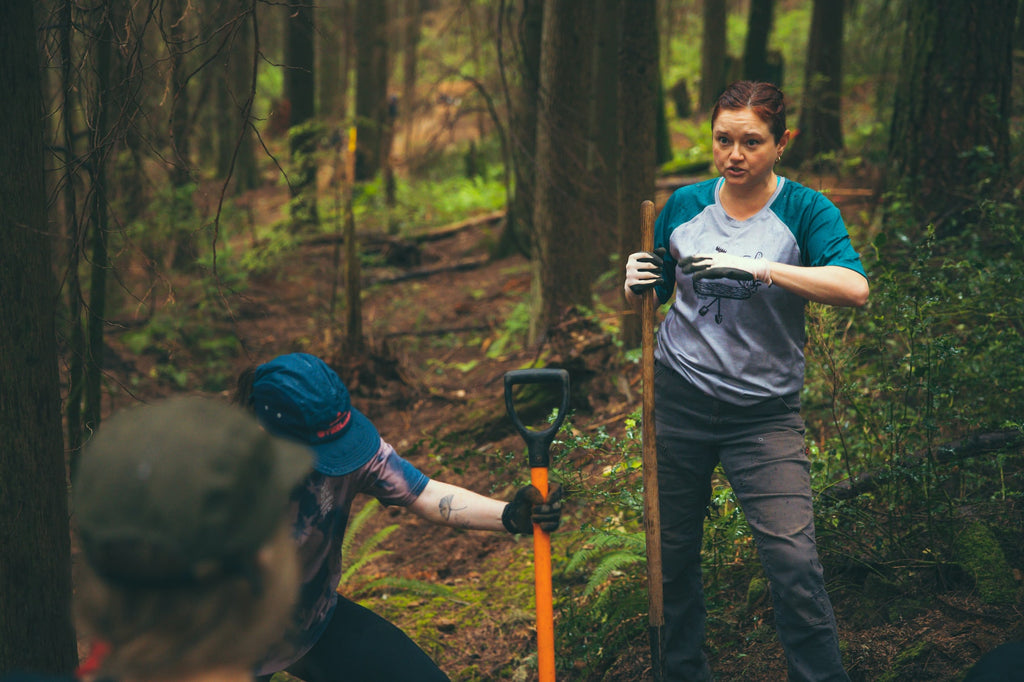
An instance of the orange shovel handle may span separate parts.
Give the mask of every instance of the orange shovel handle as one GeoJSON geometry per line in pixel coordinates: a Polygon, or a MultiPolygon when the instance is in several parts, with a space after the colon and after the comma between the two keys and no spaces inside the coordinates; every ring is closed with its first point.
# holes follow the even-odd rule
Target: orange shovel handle
{"type": "MultiPolygon", "coordinates": [[[[549,457],[548,449],[568,411],[569,401],[569,373],[563,369],[528,369],[507,371],[504,377],[505,399],[509,415],[517,429],[527,443],[532,485],[546,498],[549,493],[548,476],[549,457]],[[553,423],[543,430],[535,431],[525,425],[516,412],[512,393],[514,384],[556,383],[561,385],[561,404],[553,423]]],[[[533,528],[535,573],[535,589],[537,618],[538,668],[540,682],[555,682],[555,668],[554,633],[550,534],[534,524],[533,528]]]]}
{"type": "MultiPolygon", "coordinates": [[[[555,678],[553,607],[551,561],[551,547],[550,534],[542,530],[538,524],[534,524],[535,593],[536,597],[538,657],[539,682],[554,682],[555,678]]],[[[531,468],[531,483],[546,497],[548,493],[548,469],[543,467],[531,468]]]]}

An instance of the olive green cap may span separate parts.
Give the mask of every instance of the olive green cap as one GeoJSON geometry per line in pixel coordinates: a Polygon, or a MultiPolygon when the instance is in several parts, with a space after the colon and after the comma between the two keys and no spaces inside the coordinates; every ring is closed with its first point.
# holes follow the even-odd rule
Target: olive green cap
{"type": "Polygon", "coordinates": [[[105,422],[84,449],[72,487],[74,521],[83,550],[91,567],[109,582],[148,587],[193,583],[248,569],[256,552],[283,522],[291,493],[312,469],[312,452],[306,447],[270,435],[245,410],[210,398],[186,397],[123,410],[105,422]]]}

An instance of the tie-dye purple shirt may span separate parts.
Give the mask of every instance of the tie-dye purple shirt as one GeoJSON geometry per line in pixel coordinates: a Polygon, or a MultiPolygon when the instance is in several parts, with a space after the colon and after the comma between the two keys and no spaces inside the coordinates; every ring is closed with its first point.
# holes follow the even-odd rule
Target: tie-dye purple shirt
{"type": "Polygon", "coordinates": [[[370,495],[386,505],[408,506],[415,501],[428,483],[429,478],[397,454],[391,445],[382,440],[379,450],[369,462],[353,472],[342,476],[329,476],[316,472],[310,475],[305,485],[292,494],[292,505],[295,521],[293,532],[298,544],[302,576],[302,584],[294,618],[287,638],[272,650],[259,666],[256,674],[264,675],[283,670],[307,653],[320,637],[337,602],[337,588],[342,570],[342,544],[353,501],[358,493],[370,495]]]}

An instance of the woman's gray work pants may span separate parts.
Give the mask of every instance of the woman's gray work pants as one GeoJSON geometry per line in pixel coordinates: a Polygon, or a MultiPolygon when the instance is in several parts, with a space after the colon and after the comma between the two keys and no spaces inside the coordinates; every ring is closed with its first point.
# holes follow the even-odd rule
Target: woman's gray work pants
{"type": "Polygon", "coordinates": [[[660,500],[665,625],[665,671],[667,680],[691,682],[712,679],[703,649],[706,616],[701,571],[703,525],[711,493],[711,476],[720,461],[753,533],[760,561],[769,581],[777,632],[786,654],[790,680],[823,682],[849,679],[841,663],[835,617],[826,590],[816,547],[809,470],[798,398],[774,399],[746,408],[711,399],[659,362],[655,372],[657,452],[660,500]]]}

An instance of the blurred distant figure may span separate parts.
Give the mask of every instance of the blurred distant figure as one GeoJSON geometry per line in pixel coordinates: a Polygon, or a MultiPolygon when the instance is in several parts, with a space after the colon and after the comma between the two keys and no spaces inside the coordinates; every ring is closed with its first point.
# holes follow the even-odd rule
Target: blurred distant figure
{"type": "MultiPolygon", "coordinates": [[[[308,474],[313,461],[309,449],[270,436],[251,416],[239,408],[206,398],[177,398],[152,406],[124,409],[104,424],[84,451],[73,485],[73,518],[84,559],[77,568],[75,602],[79,633],[91,641],[94,653],[73,678],[138,682],[250,682],[257,659],[284,633],[295,602],[299,581],[297,555],[288,527],[290,491],[308,474]]],[[[25,674],[5,676],[5,682],[56,679],[25,674]]]]}

